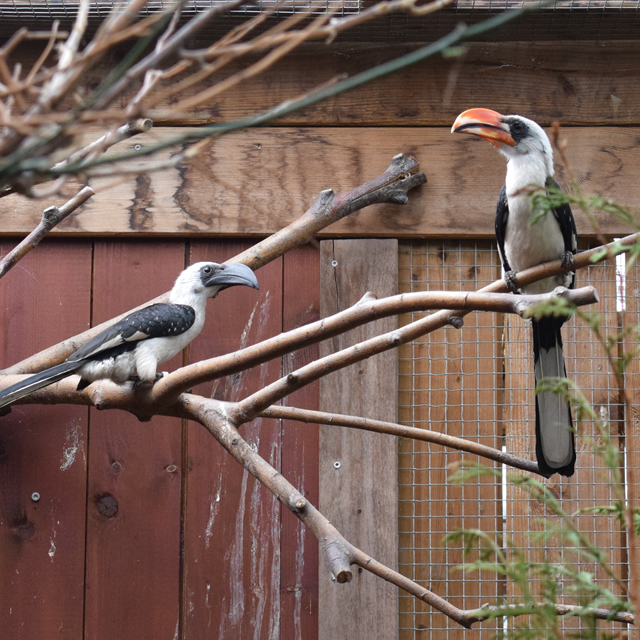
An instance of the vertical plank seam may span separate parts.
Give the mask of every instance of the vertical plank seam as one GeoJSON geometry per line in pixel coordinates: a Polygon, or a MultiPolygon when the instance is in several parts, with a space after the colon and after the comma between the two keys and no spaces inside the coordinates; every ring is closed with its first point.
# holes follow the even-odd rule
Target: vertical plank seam
{"type": "MultiPolygon", "coordinates": [[[[82,639],[86,640],[87,589],[88,565],[88,534],[90,495],[90,484],[89,484],[91,460],[90,454],[91,450],[90,446],[91,408],[87,406],[86,451],[85,490],[85,516],[84,549],[83,586],[82,621],[82,639]]],[[[91,240],[90,272],[89,320],[90,326],[93,326],[93,311],[94,289],[95,265],[95,240],[91,240]]]]}
{"type": "MultiPolygon", "coordinates": [[[[279,591],[278,610],[281,615],[282,611],[283,579],[283,534],[284,528],[283,523],[284,519],[283,506],[280,500],[277,501],[278,511],[278,522],[279,530],[278,534],[279,554],[278,579],[279,583],[278,587],[279,591]]],[[[285,274],[288,262],[286,252],[282,257],[281,282],[281,289],[282,293],[281,298],[280,323],[281,332],[285,332],[285,298],[286,294],[285,281],[285,274]]],[[[278,470],[282,475],[283,471],[284,433],[284,420],[279,419],[280,435],[279,466],[278,470]]],[[[287,374],[287,370],[285,356],[281,356],[280,361],[280,376],[283,377],[287,374]]],[[[287,404],[285,398],[278,403],[281,405],[287,404]]],[[[282,630],[282,620],[279,628],[282,630]]],[[[272,597],[276,596],[275,592],[272,597]]]]}
{"type": "MultiPolygon", "coordinates": [[[[181,472],[179,540],[178,609],[177,631],[173,640],[185,640],[186,628],[186,580],[185,576],[186,566],[185,549],[186,542],[187,510],[188,482],[189,460],[188,455],[189,451],[188,446],[188,420],[183,419],[180,424],[181,432],[181,472]]],[[[187,239],[184,244],[184,268],[190,265],[191,258],[191,242],[187,239]]],[[[183,353],[183,364],[188,364],[190,359],[190,351],[188,345],[183,353]]]]}

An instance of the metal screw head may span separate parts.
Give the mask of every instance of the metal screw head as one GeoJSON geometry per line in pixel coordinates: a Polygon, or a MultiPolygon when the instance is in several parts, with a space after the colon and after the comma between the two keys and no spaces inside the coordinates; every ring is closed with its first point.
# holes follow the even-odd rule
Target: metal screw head
{"type": "Polygon", "coordinates": [[[336,260],[332,260],[331,264],[334,268],[338,266],[338,261],[336,260]]]}
{"type": "Polygon", "coordinates": [[[39,493],[38,492],[34,492],[31,494],[31,498],[33,502],[37,502],[39,501],[41,497],[39,493]]]}
{"type": "Polygon", "coordinates": [[[333,464],[334,468],[336,469],[340,469],[341,467],[341,462],[339,461],[335,461],[333,464]]]}

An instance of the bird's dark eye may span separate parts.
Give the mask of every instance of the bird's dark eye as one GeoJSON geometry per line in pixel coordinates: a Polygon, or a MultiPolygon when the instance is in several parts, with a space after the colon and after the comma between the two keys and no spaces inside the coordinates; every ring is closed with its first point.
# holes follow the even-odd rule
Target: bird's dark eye
{"type": "Polygon", "coordinates": [[[207,265],[202,268],[202,273],[207,276],[212,274],[213,272],[213,268],[211,265],[207,265]]]}
{"type": "Polygon", "coordinates": [[[524,129],[524,125],[525,124],[520,121],[514,121],[511,125],[512,132],[513,131],[517,133],[522,132],[524,129]]]}

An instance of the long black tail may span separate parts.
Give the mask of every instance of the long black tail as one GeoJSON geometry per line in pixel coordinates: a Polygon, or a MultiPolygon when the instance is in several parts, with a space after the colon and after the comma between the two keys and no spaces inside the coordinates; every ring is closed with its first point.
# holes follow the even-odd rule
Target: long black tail
{"type": "MultiPolygon", "coordinates": [[[[570,407],[564,396],[556,394],[551,391],[536,393],[536,456],[541,473],[548,477],[555,473],[567,476],[573,475],[576,457],[573,427],[570,407]]],[[[566,373],[561,334],[562,319],[550,317],[532,321],[536,387],[541,378],[554,377],[565,377],[566,373]]]]}
{"type": "Polygon", "coordinates": [[[50,368],[32,376],[5,389],[0,392],[0,408],[10,404],[21,398],[26,396],[39,389],[59,381],[73,373],[83,365],[85,361],[75,362],[65,362],[50,368]]]}

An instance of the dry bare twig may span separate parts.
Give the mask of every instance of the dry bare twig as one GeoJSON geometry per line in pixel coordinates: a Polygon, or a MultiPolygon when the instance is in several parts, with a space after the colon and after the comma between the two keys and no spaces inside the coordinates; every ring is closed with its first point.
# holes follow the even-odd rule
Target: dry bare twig
{"type": "Polygon", "coordinates": [[[37,246],[46,235],[51,230],[94,195],[94,191],[89,187],[84,187],[80,192],[66,203],[60,207],[51,206],[44,210],[41,221],[33,232],[31,233],[12,250],[0,260],[0,279],[26,255],[37,246]]]}

